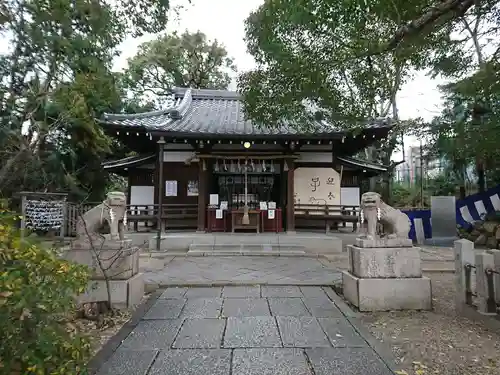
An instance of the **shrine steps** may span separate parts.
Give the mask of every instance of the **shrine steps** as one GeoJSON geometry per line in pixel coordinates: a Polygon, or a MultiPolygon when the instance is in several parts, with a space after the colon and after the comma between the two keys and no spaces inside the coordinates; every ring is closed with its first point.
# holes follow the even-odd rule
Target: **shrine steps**
{"type": "MultiPolygon", "coordinates": [[[[333,254],[342,252],[343,245],[340,238],[330,235],[303,232],[295,233],[262,233],[258,234],[236,233],[208,233],[178,232],[176,233],[166,233],[162,235],[160,243],[160,252],[182,252],[187,255],[275,255],[305,256],[317,254],[333,254]]],[[[149,234],[149,251],[156,251],[157,245],[157,234],[149,234]]]]}
{"type": "Polygon", "coordinates": [[[232,244],[210,245],[191,244],[188,251],[187,255],[197,255],[201,254],[204,256],[245,255],[252,256],[250,255],[259,256],[306,256],[306,250],[305,246],[297,245],[264,244],[244,244],[232,244]]]}

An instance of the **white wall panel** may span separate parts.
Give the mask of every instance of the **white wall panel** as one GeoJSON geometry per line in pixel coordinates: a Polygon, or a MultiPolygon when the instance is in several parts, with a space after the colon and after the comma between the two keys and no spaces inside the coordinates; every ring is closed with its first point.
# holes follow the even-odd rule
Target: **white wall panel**
{"type": "Polygon", "coordinates": [[[296,162],[299,163],[303,162],[314,163],[312,162],[323,163],[332,162],[332,153],[330,152],[299,152],[299,159],[296,159],[296,162]]]}
{"type": "Polygon", "coordinates": [[[184,162],[195,154],[191,151],[165,151],[164,154],[164,162],[184,162]]]}
{"type": "Polygon", "coordinates": [[[352,206],[359,206],[360,202],[360,188],[358,187],[342,187],[341,190],[341,194],[340,203],[341,205],[352,206]]]}

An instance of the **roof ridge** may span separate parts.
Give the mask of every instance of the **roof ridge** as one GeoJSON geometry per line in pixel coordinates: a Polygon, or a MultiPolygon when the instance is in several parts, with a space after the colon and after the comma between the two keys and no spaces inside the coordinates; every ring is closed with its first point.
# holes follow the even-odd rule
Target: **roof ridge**
{"type": "Polygon", "coordinates": [[[170,113],[171,118],[174,120],[178,120],[182,119],[190,107],[192,103],[192,90],[188,88],[184,94],[183,98],[179,104],[175,107],[174,107],[170,113]]]}
{"type": "Polygon", "coordinates": [[[192,88],[174,87],[171,91],[177,96],[183,96],[189,89],[191,92],[192,98],[196,100],[199,99],[213,99],[236,100],[241,100],[242,96],[239,92],[230,90],[219,89],[199,88],[192,88]]]}
{"type": "Polygon", "coordinates": [[[180,120],[185,114],[188,110],[192,102],[192,98],[191,89],[189,88],[183,93],[183,97],[179,104],[175,104],[175,100],[173,105],[167,108],[159,110],[144,112],[136,114],[114,114],[104,113],[102,117],[106,120],[115,120],[138,119],[162,115],[170,115],[171,119],[176,120],[180,120]]]}

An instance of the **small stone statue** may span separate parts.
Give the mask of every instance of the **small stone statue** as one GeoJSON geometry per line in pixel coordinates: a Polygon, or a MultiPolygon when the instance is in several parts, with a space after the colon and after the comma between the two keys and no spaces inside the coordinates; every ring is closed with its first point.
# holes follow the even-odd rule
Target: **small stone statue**
{"type": "Polygon", "coordinates": [[[373,192],[367,192],[362,195],[361,200],[361,207],[360,220],[362,225],[365,221],[367,222],[366,237],[368,239],[373,239],[377,238],[377,224],[380,222],[383,226],[388,238],[401,238],[408,239],[408,234],[410,230],[411,224],[410,220],[406,214],[386,204],[381,198],[380,194],[373,192]]]}
{"type": "Polygon", "coordinates": [[[91,209],[78,218],[76,226],[76,239],[87,241],[99,237],[99,230],[103,228],[105,221],[108,222],[110,228],[111,240],[125,240],[125,230],[127,223],[127,210],[126,197],[123,192],[109,192],[102,203],[91,209]]]}

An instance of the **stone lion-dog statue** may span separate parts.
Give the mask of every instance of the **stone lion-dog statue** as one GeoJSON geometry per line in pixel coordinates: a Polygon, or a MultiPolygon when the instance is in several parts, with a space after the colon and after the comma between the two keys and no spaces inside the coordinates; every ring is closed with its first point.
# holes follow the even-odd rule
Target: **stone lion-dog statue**
{"type": "Polygon", "coordinates": [[[361,207],[360,220],[362,225],[366,220],[366,239],[373,239],[377,238],[377,224],[380,222],[383,226],[388,238],[403,238],[407,239],[411,224],[409,217],[405,213],[386,204],[381,198],[380,194],[373,192],[368,192],[361,195],[361,207]]]}
{"type": "Polygon", "coordinates": [[[125,230],[127,223],[127,203],[125,194],[122,192],[109,192],[103,202],[86,212],[78,218],[76,226],[76,237],[80,240],[89,240],[100,236],[99,232],[103,227],[106,221],[110,228],[110,232],[111,240],[125,240],[125,230]]]}

